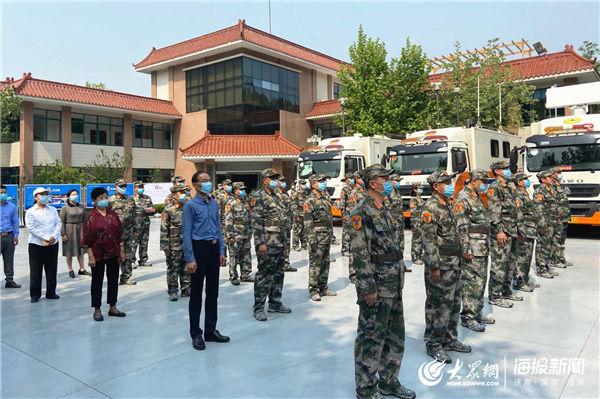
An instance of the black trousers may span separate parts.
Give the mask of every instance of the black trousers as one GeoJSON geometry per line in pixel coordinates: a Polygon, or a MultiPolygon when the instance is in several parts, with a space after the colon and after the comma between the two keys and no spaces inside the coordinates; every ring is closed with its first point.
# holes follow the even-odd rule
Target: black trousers
{"type": "Polygon", "coordinates": [[[4,270],[5,278],[7,282],[13,281],[14,273],[14,251],[15,253],[14,237],[13,233],[9,233],[8,235],[0,237],[0,252],[3,258],[4,270]]]}
{"type": "Polygon", "coordinates": [[[36,299],[41,298],[41,287],[42,273],[44,270],[46,277],[46,297],[51,296],[56,294],[57,276],[57,266],[59,245],[55,244],[50,246],[42,246],[30,243],[28,247],[29,253],[30,277],[30,297],[36,299]]]}
{"type": "Polygon", "coordinates": [[[96,261],[95,266],[91,268],[92,272],[91,291],[91,306],[95,308],[100,308],[101,304],[102,290],[105,270],[106,268],[107,284],[107,303],[112,306],[117,303],[118,290],[119,268],[118,258],[117,257],[96,261]]]}
{"type": "Polygon", "coordinates": [[[213,244],[200,241],[193,241],[193,250],[197,266],[196,272],[191,274],[191,278],[189,308],[190,334],[192,338],[204,332],[200,327],[200,316],[202,308],[202,303],[203,289],[206,279],[205,315],[204,330],[205,335],[215,332],[217,321],[217,303],[219,284],[220,258],[220,251],[218,243],[213,244]]]}

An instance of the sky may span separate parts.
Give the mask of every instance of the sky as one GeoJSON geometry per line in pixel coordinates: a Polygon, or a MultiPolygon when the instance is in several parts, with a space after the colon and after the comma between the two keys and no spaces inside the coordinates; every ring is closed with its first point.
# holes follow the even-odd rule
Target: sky
{"type": "MultiPolygon", "coordinates": [[[[104,83],[110,90],[146,96],[150,96],[150,74],[135,72],[132,64],[141,61],[153,47],[160,48],[234,25],[241,17],[250,26],[269,32],[269,3],[262,0],[240,2],[218,1],[157,2],[149,1],[126,2],[106,1],[100,3],[81,1],[40,2],[1,0],[1,80],[9,76],[19,79],[25,71],[37,78],[82,85],[87,81],[104,83]]],[[[380,38],[385,44],[389,57],[398,57],[408,37],[414,43],[422,46],[426,54],[432,58],[451,53],[457,40],[466,49],[481,48],[488,40],[496,37],[506,42],[528,39],[530,44],[541,41],[550,52],[562,51],[566,44],[574,45],[576,49],[586,40],[598,43],[600,39],[600,1],[571,2],[539,1],[532,2],[512,1],[507,2],[475,1],[450,2],[358,1],[333,2],[329,1],[307,2],[271,0],[271,31],[275,35],[348,62],[348,48],[356,39],[361,23],[368,36],[380,38]]]]}

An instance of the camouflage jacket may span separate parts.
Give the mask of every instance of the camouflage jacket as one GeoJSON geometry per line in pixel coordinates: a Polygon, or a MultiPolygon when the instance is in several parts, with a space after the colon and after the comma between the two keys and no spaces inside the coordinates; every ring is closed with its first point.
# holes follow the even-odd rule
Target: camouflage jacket
{"type": "Polygon", "coordinates": [[[116,212],[123,226],[124,230],[127,230],[127,226],[131,226],[130,229],[133,228],[135,217],[136,212],[136,208],[134,200],[130,196],[125,195],[118,197],[117,195],[113,195],[109,197],[109,204],[110,208],[116,212]]]}
{"type": "Polygon", "coordinates": [[[170,192],[165,199],[164,201],[165,207],[166,209],[166,206],[171,205],[174,203],[173,196],[172,192],[171,194],[170,192]]]}
{"type": "Polygon", "coordinates": [[[250,206],[246,201],[239,197],[233,197],[225,206],[225,222],[224,237],[227,239],[242,237],[247,238],[251,236],[252,230],[251,225],[250,206]]]}
{"type": "Polygon", "coordinates": [[[332,235],[333,233],[331,208],[325,197],[313,190],[306,200],[303,206],[304,212],[304,221],[305,232],[308,242],[311,243],[314,237],[318,234],[323,234],[332,235]]]}
{"type": "Polygon", "coordinates": [[[251,214],[251,222],[255,246],[265,244],[269,247],[283,247],[285,239],[285,229],[286,219],[290,216],[284,213],[284,208],[278,196],[272,192],[268,192],[266,188],[262,187],[253,193],[250,200],[251,214]]]}
{"type": "Polygon", "coordinates": [[[488,212],[478,194],[466,185],[463,190],[456,195],[454,202],[454,212],[463,254],[471,254],[478,257],[487,256],[489,253],[489,217],[488,212]]]}
{"type": "Polygon", "coordinates": [[[425,202],[426,201],[419,197],[412,197],[409,203],[411,228],[413,232],[416,232],[421,222],[421,210],[425,202]]]}
{"type": "Polygon", "coordinates": [[[570,218],[570,210],[569,203],[568,194],[567,190],[571,191],[567,188],[562,187],[558,182],[555,186],[558,208],[559,216],[562,222],[568,222],[570,218]]]}
{"type": "Polygon", "coordinates": [[[490,231],[493,238],[498,234],[502,232],[508,236],[515,237],[519,236],[520,225],[523,221],[522,215],[512,189],[507,184],[503,184],[500,179],[496,179],[489,187],[487,192],[488,202],[488,210],[490,217],[490,223],[491,227],[490,231]]]}
{"type": "Polygon", "coordinates": [[[460,270],[460,263],[452,260],[462,256],[462,249],[460,245],[460,240],[456,223],[452,208],[446,199],[441,198],[436,192],[424,203],[421,214],[421,235],[424,251],[424,261],[426,269],[431,269],[438,268],[446,270],[455,267],[460,270]]]}
{"type": "Polygon", "coordinates": [[[292,194],[291,199],[291,203],[292,213],[295,219],[297,217],[303,218],[303,205],[308,195],[304,191],[302,188],[294,190],[292,194]]]}
{"type": "Polygon", "coordinates": [[[142,195],[134,196],[132,197],[135,204],[135,218],[137,223],[144,222],[144,224],[150,224],[150,216],[155,213],[147,213],[144,208],[153,208],[154,206],[150,196],[143,194],[142,195]]]}
{"type": "Polygon", "coordinates": [[[350,245],[352,249],[354,266],[356,270],[356,288],[359,298],[365,294],[377,292],[379,297],[388,298],[400,297],[404,283],[404,266],[402,249],[399,245],[400,238],[396,224],[389,210],[386,206],[374,200],[370,195],[366,195],[365,199],[358,204],[351,212],[349,216],[351,227],[349,231],[350,239],[350,245]]]}
{"type": "Polygon", "coordinates": [[[183,209],[183,205],[174,203],[166,206],[161,216],[160,243],[160,250],[162,251],[166,250],[183,251],[182,229],[183,209]]]}
{"type": "Polygon", "coordinates": [[[286,216],[284,223],[285,228],[290,229],[292,224],[293,216],[292,203],[291,199],[285,191],[278,191],[276,193],[279,198],[283,211],[286,216]]]}
{"type": "Polygon", "coordinates": [[[349,196],[353,189],[346,183],[342,189],[341,191],[340,200],[340,210],[342,214],[342,216],[348,216],[351,208],[348,208],[349,196]]]}
{"type": "Polygon", "coordinates": [[[558,202],[556,197],[556,193],[553,187],[548,187],[541,183],[534,191],[533,199],[538,213],[544,216],[543,220],[538,221],[539,228],[546,228],[549,226],[556,226],[559,222],[558,202]]]}
{"type": "Polygon", "coordinates": [[[223,190],[218,194],[216,195],[215,200],[216,200],[218,205],[219,205],[219,211],[220,215],[221,225],[224,226],[225,220],[225,207],[228,202],[233,198],[233,195],[228,193],[223,190]]]}
{"type": "Polygon", "coordinates": [[[389,209],[397,227],[398,233],[400,240],[400,248],[404,249],[404,224],[403,205],[403,201],[399,191],[394,190],[390,196],[384,198],[384,205],[389,209]]]}
{"type": "Polygon", "coordinates": [[[515,192],[516,199],[519,201],[522,214],[523,214],[523,222],[521,226],[522,235],[531,239],[536,239],[538,232],[538,225],[546,225],[543,214],[540,213],[533,200],[529,196],[528,192],[525,190],[517,189],[515,192]]]}
{"type": "Polygon", "coordinates": [[[348,200],[345,205],[345,215],[349,215],[354,207],[355,207],[365,198],[366,194],[362,186],[356,185],[356,187],[351,191],[349,195],[348,200]]]}

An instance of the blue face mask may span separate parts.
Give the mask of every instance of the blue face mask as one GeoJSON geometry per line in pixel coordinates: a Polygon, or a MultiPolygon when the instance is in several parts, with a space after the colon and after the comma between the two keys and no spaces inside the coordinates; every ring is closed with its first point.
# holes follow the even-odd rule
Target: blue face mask
{"type": "Polygon", "coordinates": [[[400,187],[400,182],[396,182],[395,184],[394,182],[394,188],[399,189],[400,187]]]}
{"type": "Polygon", "coordinates": [[[204,194],[210,195],[212,191],[213,187],[213,186],[212,182],[203,182],[201,185],[201,192],[206,193],[204,194]]]}
{"type": "Polygon", "coordinates": [[[182,203],[186,201],[187,199],[185,192],[184,194],[180,194],[178,198],[180,199],[178,200],[182,203]]]}
{"type": "Polygon", "coordinates": [[[364,181],[361,181],[361,184],[364,189],[365,185],[364,181]]]}
{"type": "Polygon", "coordinates": [[[354,185],[355,184],[355,180],[354,179],[350,179],[349,184],[350,185],[354,185]]]}
{"type": "Polygon", "coordinates": [[[481,192],[486,192],[488,189],[488,184],[484,183],[483,183],[479,186],[478,191],[481,192]]]}
{"type": "Polygon", "coordinates": [[[228,193],[232,192],[232,186],[227,186],[225,189],[226,192],[228,193]]]}
{"type": "Polygon", "coordinates": [[[107,207],[108,205],[108,201],[109,200],[105,199],[97,202],[97,207],[103,209],[107,207]]]}
{"type": "Polygon", "coordinates": [[[319,182],[318,186],[318,190],[322,192],[326,190],[327,183],[323,181],[324,182],[319,182]]]}
{"type": "Polygon", "coordinates": [[[304,190],[308,190],[310,189],[310,185],[309,184],[305,184],[302,186],[304,190]]]}
{"type": "Polygon", "coordinates": [[[280,187],[282,190],[286,188],[287,186],[288,185],[284,182],[282,182],[280,187]]]}
{"type": "Polygon", "coordinates": [[[525,188],[529,188],[531,184],[532,183],[528,180],[526,180],[524,184],[525,188]]]}
{"type": "Polygon", "coordinates": [[[269,188],[272,190],[273,190],[277,189],[279,184],[277,180],[270,180],[269,184],[269,188]]]}
{"type": "Polygon", "coordinates": [[[449,184],[444,187],[444,195],[449,198],[453,196],[454,194],[455,189],[454,185],[449,184]]]}
{"type": "Polygon", "coordinates": [[[6,193],[2,193],[1,195],[0,193],[0,202],[6,202],[8,198],[7,194],[6,193]]]}
{"type": "Polygon", "coordinates": [[[118,187],[116,190],[119,194],[124,195],[126,194],[126,189],[124,188],[118,187]]]}
{"type": "Polygon", "coordinates": [[[243,198],[246,197],[247,194],[245,190],[240,190],[239,195],[239,196],[243,198]]]}
{"type": "Polygon", "coordinates": [[[563,179],[563,175],[561,174],[563,173],[559,174],[557,180],[558,178],[558,180],[560,183],[563,179]]]}
{"type": "Polygon", "coordinates": [[[143,188],[141,189],[137,189],[137,194],[142,195],[144,193],[144,189],[143,188]]]}
{"type": "Polygon", "coordinates": [[[512,174],[510,169],[505,169],[503,172],[503,176],[507,179],[508,179],[512,176],[510,175],[512,174]]]}
{"type": "Polygon", "coordinates": [[[70,201],[74,203],[79,201],[79,196],[77,195],[71,195],[70,197],[70,201]]]}
{"type": "Polygon", "coordinates": [[[418,192],[419,195],[423,194],[423,189],[421,188],[419,188],[417,192],[418,192]]]}
{"type": "Polygon", "coordinates": [[[392,193],[393,189],[393,184],[391,181],[387,181],[382,184],[383,186],[383,190],[381,193],[382,195],[387,197],[388,196],[392,193]]]}
{"type": "Polygon", "coordinates": [[[47,195],[40,195],[38,198],[38,202],[40,202],[42,204],[48,204],[50,201],[50,197],[47,195]]]}

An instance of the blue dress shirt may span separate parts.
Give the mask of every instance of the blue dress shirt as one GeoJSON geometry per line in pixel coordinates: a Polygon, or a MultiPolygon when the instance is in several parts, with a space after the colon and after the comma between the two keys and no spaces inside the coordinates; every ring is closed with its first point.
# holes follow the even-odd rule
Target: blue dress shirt
{"type": "Polygon", "coordinates": [[[186,263],[188,263],[196,261],[192,246],[192,240],[212,240],[217,239],[220,250],[220,254],[224,256],[224,246],[219,211],[219,207],[216,200],[210,198],[206,199],[200,195],[196,195],[195,197],[185,203],[183,210],[182,228],[184,256],[186,263]]]}
{"type": "Polygon", "coordinates": [[[13,238],[18,238],[19,234],[19,225],[20,227],[18,212],[16,205],[8,201],[0,204],[0,232],[5,233],[13,231],[13,238]]]}

